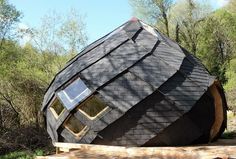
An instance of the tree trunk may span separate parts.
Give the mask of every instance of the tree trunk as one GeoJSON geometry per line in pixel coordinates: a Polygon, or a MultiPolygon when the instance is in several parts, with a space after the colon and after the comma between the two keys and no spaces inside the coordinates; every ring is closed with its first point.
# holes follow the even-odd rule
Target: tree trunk
{"type": "Polygon", "coordinates": [[[0,106],[0,130],[3,126],[3,122],[2,115],[2,106],[0,106]]]}
{"type": "Polygon", "coordinates": [[[177,43],[180,43],[179,35],[180,27],[179,29],[179,24],[177,23],[175,31],[176,31],[175,34],[175,39],[177,43]]]}
{"type": "Polygon", "coordinates": [[[164,21],[166,31],[166,35],[169,37],[170,37],[169,34],[169,24],[167,16],[164,10],[162,13],[162,14],[164,21]]]}

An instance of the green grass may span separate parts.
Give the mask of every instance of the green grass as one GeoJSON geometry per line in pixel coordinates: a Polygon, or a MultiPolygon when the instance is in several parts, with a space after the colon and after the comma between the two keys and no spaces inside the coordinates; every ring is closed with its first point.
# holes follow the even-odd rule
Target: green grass
{"type": "Polygon", "coordinates": [[[233,139],[235,135],[235,132],[233,132],[227,131],[223,133],[221,137],[221,138],[228,139],[233,139]]]}
{"type": "Polygon", "coordinates": [[[45,154],[44,153],[43,150],[35,150],[34,152],[26,151],[19,151],[11,152],[5,155],[1,156],[0,155],[0,159],[33,159],[37,156],[41,156],[45,154]]]}

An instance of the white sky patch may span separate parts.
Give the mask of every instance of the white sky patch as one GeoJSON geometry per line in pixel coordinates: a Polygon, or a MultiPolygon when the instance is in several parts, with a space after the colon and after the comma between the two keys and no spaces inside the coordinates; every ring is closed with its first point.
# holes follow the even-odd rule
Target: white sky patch
{"type": "Polygon", "coordinates": [[[218,7],[222,7],[226,5],[229,1],[230,0],[216,0],[216,3],[218,7]]]}
{"type": "Polygon", "coordinates": [[[28,29],[29,28],[26,24],[22,23],[19,23],[18,25],[19,29],[28,29]]]}
{"type": "Polygon", "coordinates": [[[20,44],[23,45],[24,45],[31,40],[31,35],[25,31],[30,28],[28,27],[29,26],[23,23],[19,23],[18,26],[18,31],[21,37],[20,40],[20,44]]]}

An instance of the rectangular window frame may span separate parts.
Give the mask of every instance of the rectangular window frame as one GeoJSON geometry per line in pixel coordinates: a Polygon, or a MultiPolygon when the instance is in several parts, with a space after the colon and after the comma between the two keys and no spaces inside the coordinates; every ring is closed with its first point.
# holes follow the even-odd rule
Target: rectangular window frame
{"type": "Polygon", "coordinates": [[[55,118],[58,119],[66,110],[62,103],[61,104],[60,100],[55,97],[53,97],[53,98],[49,105],[49,109],[55,118]],[[53,107],[53,103],[54,105],[57,99],[59,103],[63,106],[63,110],[58,114],[53,107]]]}
{"type": "MultiPolygon", "coordinates": [[[[88,132],[89,128],[88,126],[84,124],[85,125],[83,129],[79,131],[81,132],[77,133],[76,133],[68,127],[66,123],[67,123],[69,119],[73,116],[78,120],[80,119],[78,119],[73,115],[75,114],[72,115],[71,113],[67,118],[63,124],[63,127],[67,130],[72,134],[74,135],[72,136],[74,136],[78,139],[80,139],[88,132]]],[[[81,122],[80,120],[79,122],[81,122]]]]}
{"type": "Polygon", "coordinates": [[[109,106],[105,105],[105,108],[103,109],[98,113],[94,116],[91,116],[81,109],[82,105],[89,101],[90,100],[92,99],[90,98],[95,98],[93,97],[98,98],[100,100],[98,97],[95,96],[97,95],[92,94],[94,95],[89,96],[86,100],[79,104],[76,109],[78,111],[88,118],[88,119],[93,120],[97,119],[103,114],[109,110],[109,106]]]}
{"type": "Polygon", "coordinates": [[[57,92],[56,93],[57,98],[59,99],[66,109],[70,111],[71,110],[73,109],[82,102],[88,97],[92,94],[92,92],[85,84],[81,79],[82,78],[78,78],[74,80],[63,89],[57,92]],[[71,99],[68,92],[67,93],[67,88],[69,92],[69,88],[72,87],[79,87],[80,84],[82,87],[86,87],[86,89],[85,89],[77,95],[76,96],[75,98],[71,99]]]}

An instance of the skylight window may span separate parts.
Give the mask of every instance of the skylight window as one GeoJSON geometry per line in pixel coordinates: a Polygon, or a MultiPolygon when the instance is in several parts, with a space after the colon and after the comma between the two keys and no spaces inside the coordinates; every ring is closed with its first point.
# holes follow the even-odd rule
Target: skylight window
{"type": "Polygon", "coordinates": [[[79,77],[78,79],[77,79],[65,88],[65,89],[58,92],[57,95],[63,104],[66,108],[67,110],[71,110],[83,100],[91,94],[91,90],[87,88],[87,87],[84,83],[79,77]]]}

